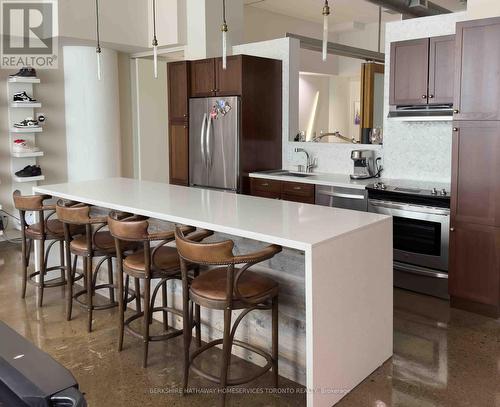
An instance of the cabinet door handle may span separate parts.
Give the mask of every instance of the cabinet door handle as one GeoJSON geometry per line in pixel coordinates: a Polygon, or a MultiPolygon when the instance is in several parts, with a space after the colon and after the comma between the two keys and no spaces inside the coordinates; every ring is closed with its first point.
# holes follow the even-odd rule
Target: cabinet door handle
{"type": "Polygon", "coordinates": [[[453,131],[456,132],[458,132],[459,129],[457,127],[453,127],[453,131]]]}
{"type": "Polygon", "coordinates": [[[426,99],[427,97],[427,95],[422,95],[422,99],[426,99]]]}
{"type": "Polygon", "coordinates": [[[454,232],[455,230],[452,226],[450,229],[450,232],[454,232]]]}
{"type": "Polygon", "coordinates": [[[188,114],[184,114],[183,116],[187,118],[188,116],[188,114]]]}
{"type": "Polygon", "coordinates": [[[293,187],[294,190],[301,190],[301,187],[297,186],[293,187]]]}
{"type": "Polygon", "coordinates": [[[457,109],[453,110],[454,115],[455,114],[458,114],[460,112],[458,111],[460,110],[457,109]]]}
{"type": "Polygon", "coordinates": [[[265,186],[263,187],[269,186],[269,183],[262,183],[261,186],[265,186]]]}
{"type": "Polygon", "coordinates": [[[429,96],[430,99],[434,98],[434,96],[435,95],[431,94],[429,96]]]}

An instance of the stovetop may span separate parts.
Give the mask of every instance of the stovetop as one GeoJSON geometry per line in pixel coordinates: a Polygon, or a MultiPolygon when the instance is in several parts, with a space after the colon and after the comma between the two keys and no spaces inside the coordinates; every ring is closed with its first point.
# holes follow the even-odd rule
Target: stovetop
{"type": "Polygon", "coordinates": [[[374,183],[367,185],[368,194],[368,198],[390,201],[402,202],[425,205],[429,205],[449,208],[450,204],[450,184],[419,181],[395,180],[381,180],[374,183]]]}

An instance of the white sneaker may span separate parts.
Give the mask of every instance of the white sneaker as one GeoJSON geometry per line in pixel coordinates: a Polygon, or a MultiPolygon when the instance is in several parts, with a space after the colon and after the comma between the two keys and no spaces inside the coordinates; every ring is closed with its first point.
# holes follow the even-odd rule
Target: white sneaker
{"type": "Polygon", "coordinates": [[[40,148],[36,147],[26,140],[22,139],[17,139],[13,141],[12,148],[12,152],[17,153],[29,153],[38,152],[40,148]]]}

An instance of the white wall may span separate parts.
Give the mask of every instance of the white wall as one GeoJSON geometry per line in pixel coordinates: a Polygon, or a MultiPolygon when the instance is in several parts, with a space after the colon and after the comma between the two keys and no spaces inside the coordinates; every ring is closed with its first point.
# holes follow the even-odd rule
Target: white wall
{"type": "Polygon", "coordinates": [[[169,178],[168,143],[168,116],[166,62],[158,60],[158,79],[153,78],[153,60],[136,58],[133,62],[133,68],[132,73],[135,77],[135,85],[132,96],[134,122],[134,174],[137,179],[161,182],[168,182],[169,178]]]}
{"type": "Polygon", "coordinates": [[[500,1],[496,0],[468,0],[467,7],[467,19],[477,19],[482,18],[495,17],[500,16],[500,1]]]}
{"type": "Polygon", "coordinates": [[[94,47],[67,46],[63,49],[64,59],[65,111],[68,175],[68,181],[87,180],[119,176],[121,171],[120,116],[119,108],[118,73],[117,54],[114,50],[103,49],[102,66],[102,80],[97,80],[97,67],[94,47]]]}

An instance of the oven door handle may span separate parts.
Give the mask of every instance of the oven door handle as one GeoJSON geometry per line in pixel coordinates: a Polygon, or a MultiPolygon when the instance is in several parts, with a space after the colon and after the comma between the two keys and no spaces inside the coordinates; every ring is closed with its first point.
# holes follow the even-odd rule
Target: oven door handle
{"type": "Polygon", "coordinates": [[[428,207],[416,205],[402,204],[387,201],[369,200],[369,205],[385,209],[393,209],[407,211],[423,213],[435,215],[448,216],[451,214],[449,209],[433,207],[428,207]]]}
{"type": "Polygon", "coordinates": [[[338,198],[351,199],[364,200],[366,196],[362,195],[354,194],[340,193],[325,191],[318,191],[318,194],[323,195],[325,195],[338,198]]]}

